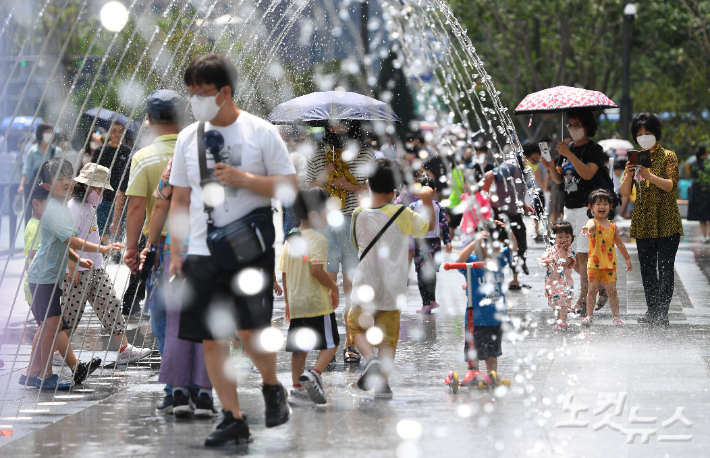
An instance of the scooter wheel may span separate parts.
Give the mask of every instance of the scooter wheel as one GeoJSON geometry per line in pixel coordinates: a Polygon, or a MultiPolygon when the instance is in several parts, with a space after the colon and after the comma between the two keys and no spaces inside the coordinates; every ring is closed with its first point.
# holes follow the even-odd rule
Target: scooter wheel
{"type": "Polygon", "coordinates": [[[458,391],[459,385],[459,379],[458,374],[457,372],[453,372],[451,376],[450,389],[455,395],[458,391]]]}

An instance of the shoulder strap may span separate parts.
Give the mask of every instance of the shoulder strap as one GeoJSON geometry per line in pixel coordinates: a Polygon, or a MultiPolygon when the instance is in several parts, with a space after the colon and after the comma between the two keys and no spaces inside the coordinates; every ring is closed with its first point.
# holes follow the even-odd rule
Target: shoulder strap
{"type": "Polygon", "coordinates": [[[55,149],[54,145],[50,145],[50,151],[49,149],[50,155],[50,159],[54,158],[55,153],[55,149]]]}
{"type": "MultiPolygon", "coordinates": [[[[200,173],[200,184],[202,188],[210,181],[210,177],[206,162],[206,153],[203,142],[204,134],[204,123],[199,121],[197,129],[197,136],[196,140],[198,151],[198,158],[200,173]]],[[[214,209],[205,203],[203,197],[204,212],[208,214],[208,219],[207,221],[208,225],[212,225],[213,221],[211,217],[211,211],[214,209]]]]}
{"type": "Polygon", "coordinates": [[[405,210],[406,206],[402,205],[397,211],[383,227],[377,235],[373,239],[370,243],[365,249],[360,257],[361,262],[375,244],[381,237],[384,233],[391,225],[404,210],[405,210]]]}

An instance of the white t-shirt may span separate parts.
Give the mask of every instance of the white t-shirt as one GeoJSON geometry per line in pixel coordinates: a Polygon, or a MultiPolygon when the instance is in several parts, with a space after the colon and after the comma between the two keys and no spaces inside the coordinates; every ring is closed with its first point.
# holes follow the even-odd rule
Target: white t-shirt
{"type": "MultiPolygon", "coordinates": [[[[212,130],[218,131],[224,138],[224,146],[220,154],[222,161],[254,175],[267,176],[279,175],[283,176],[296,174],[289,156],[287,148],[276,127],[265,120],[243,111],[231,126],[221,127],[205,123],[205,132],[212,130]]],[[[206,244],[207,226],[207,215],[204,210],[197,145],[197,123],[193,123],[180,132],[176,143],[170,182],[174,186],[191,188],[190,217],[190,245],[188,251],[189,255],[210,255],[206,244]]],[[[222,227],[245,216],[257,208],[271,206],[271,198],[253,192],[244,188],[237,188],[225,186],[225,203],[215,207],[211,213],[215,226],[222,227]]],[[[207,169],[214,170],[214,160],[208,152],[207,157],[207,169]]]]}
{"type": "MultiPolygon", "coordinates": [[[[76,232],[78,230],[78,237],[95,244],[100,245],[101,243],[98,233],[98,227],[96,215],[96,209],[87,202],[83,203],[75,199],[71,199],[67,205],[74,219],[76,232]]],[[[103,255],[98,252],[85,252],[76,250],[80,258],[84,258],[91,259],[94,264],[94,270],[100,270],[104,269],[103,260],[103,255]]],[[[77,270],[82,271],[90,270],[79,266],[77,270]]]]}
{"type": "MultiPolygon", "coordinates": [[[[353,303],[368,311],[379,310],[399,310],[407,303],[407,276],[409,268],[408,259],[408,234],[421,239],[427,232],[430,221],[407,207],[390,226],[358,265],[354,278],[351,297],[353,303]]],[[[360,256],[373,239],[401,206],[389,204],[383,207],[371,209],[356,208],[353,214],[351,230],[351,239],[360,256]]]]}
{"type": "MultiPolygon", "coordinates": [[[[439,204],[435,201],[433,201],[434,215],[436,222],[435,228],[431,231],[427,232],[424,238],[440,238],[440,227],[439,222],[440,208],[439,204]]],[[[429,211],[424,208],[423,202],[421,199],[414,203],[414,211],[420,214],[424,215],[424,217],[428,219],[428,216],[425,214],[429,211]]]]}

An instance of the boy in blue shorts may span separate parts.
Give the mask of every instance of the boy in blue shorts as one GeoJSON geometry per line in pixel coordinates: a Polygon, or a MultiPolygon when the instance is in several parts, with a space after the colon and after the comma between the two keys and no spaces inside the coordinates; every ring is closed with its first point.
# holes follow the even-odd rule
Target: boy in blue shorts
{"type": "MultiPolygon", "coordinates": [[[[512,263],[510,248],[496,239],[491,242],[487,232],[481,232],[475,242],[471,243],[460,252],[457,263],[470,263],[489,260],[487,268],[471,269],[471,277],[467,285],[467,297],[471,297],[471,303],[467,304],[465,323],[466,336],[464,349],[469,368],[462,385],[467,385],[474,381],[497,386],[500,382],[497,373],[497,358],[502,355],[502,322],[507,320],[505,296],[502,289],[504,267],[512,263]],[[488,376],[479,371],[479,360],[485,360],[488,376]],[[469,349],[470,333],[473,332],[474,349],[469,349]],[[469,325],[473,319],[473,329],[469,325]]],[[[466,277],[466,269],[458,270],[466,277]]]]}
{"type": "MultiPolygon", "coordinates": [[[[58,374],[52,374],[51,360],[55,342],[68,342],[62,316],[61,301],[62,291],[60,286],[65,274],[69,257],[75,257],[68,248],[88,252],[98,252],[106,254],[112,251],[118,251],[124,246],[119,243],[103,246],[88,242],[75,236],[74,222],[71,212],[65,202],[73,183],[73,168],[69,162],[61,158],[54,158],[42,164],[39,175],[43,186],[49,192],[51,197],[46,203],[40,223],[40,244],[28,270],[27,278],[32,296],[31,310],[39,327],[37,339],[30,358],[30,371],[27,375],[27,385],[38,387],[45,390],[67,390],[72,386],[71,382],[60,381],[58,374]]],[[[95,358],[88,363],[78,363],[73,369],[75,383],[79,384],[100,365],[101,359],[95,358]]],[[[91,268],[91,261],[76,258],[82,267],[91,268]]]]}

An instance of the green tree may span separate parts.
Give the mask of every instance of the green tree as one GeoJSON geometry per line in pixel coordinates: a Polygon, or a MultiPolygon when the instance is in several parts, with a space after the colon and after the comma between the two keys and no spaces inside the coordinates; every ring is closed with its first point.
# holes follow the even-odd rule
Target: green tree
{"type": "MultiPolygon", "coordinates": [[[[494,2],[483,0],[450,0],[451,6],[463,24],[501,92],[501,100],[512,110],[528,93],[560,85],[582,87],[603,92],[618,102],[621,98],[622,39],[621,35],[623,0],[501,0],[494,2]]],[[[676,114],[664,122],[665,146],[686,151],[689,145],[708,138],[710,95],[707,82],[710,75],[710,0],[660,0],[638,3],[639,13],[633,25],[631,95],[635,100],[634,111],[669,112],[676,114]]],[[[560,115],[535,115],[533,126],[528,129],[528,117],[517,117],[517,126],[527,137],[538,138],[543,135],[559,132],[560,115]]],[[[619,125],[604,124],[598,138],[618,133],[619,125]]]]}
{"type": "Polygon", "coordinates": [[[382,63],[382,64],[375,92],[375,97],[390,104],[393,110],[400,118],[402,123],[396,125],[397,133],[402,140],[404,134],[410,130],[410,122],[416,120],[415,105],[411,90],[402,69],[394,66],[396,55],[391,52],[382,63]]]}

